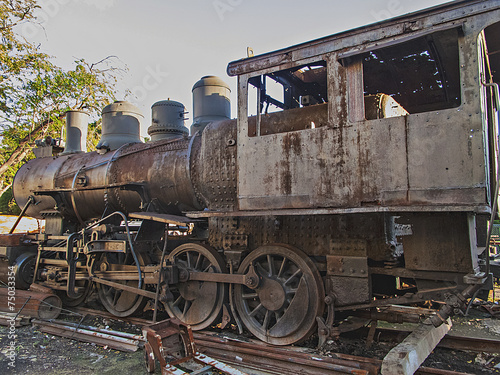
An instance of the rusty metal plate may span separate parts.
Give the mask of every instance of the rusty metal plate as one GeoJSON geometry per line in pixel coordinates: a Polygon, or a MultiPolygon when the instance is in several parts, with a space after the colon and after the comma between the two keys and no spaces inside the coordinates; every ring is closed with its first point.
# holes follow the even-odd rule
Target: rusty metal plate
{"type": "Polygon", "coordinates": [[[327,275],[345,276],[363,278],[368,278],[368,262],[366,257],[338,256],[327,256],[327,275]]]}
{"type": "Polygon", "coordinates": [[[3,246],[18,246],[23,244],[23,240],[25,239],[25,234],[20,234],[17,233],[13,234],[0,234],[0,245],[3,246]]]}
{"type": "Polygon", "coordinates": [[[369,303],[370,299],[370,286],[369,279],[365,278],[355,278],[339,276],[328,276],[327,278],[329,286],[327,293],[331,293],[335,295],[335,306],[345,306],[355,304],[369,303]]]}
{"type": "Polygon", "coordinates": [[[248,247],[248,235],[242,234],[228,234],[224,236],[223,241],[223,248],[224,250],[233,249],[247,249],[248,247]]]}
{"type": "Polygon", "coordinates": [[[336,239],[332,239],[330,244],[331,248],[331,252],[334,254],[338,254],[347,255],[354,257],[354,256],[363,257],[367,255],[367,241],[362,239],[344,239],[340,240],[336,239]]]}
{"type": "Polygon", "coordinates": [[[127,242],[123,240],[98,240],[94,241],[90,241],[85,248],[87,253],[94,252],[126,252],[127,246],[127,242]]]}

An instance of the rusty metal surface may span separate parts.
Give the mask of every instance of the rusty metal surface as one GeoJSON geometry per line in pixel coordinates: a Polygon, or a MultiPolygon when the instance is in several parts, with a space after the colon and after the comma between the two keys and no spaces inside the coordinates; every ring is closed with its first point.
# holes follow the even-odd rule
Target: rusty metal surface
{"type": "Polygon", "coordinates": [[[107,285],[119,290],[123,290],[132,293],[136,294],[150,298],[155,298],[155,293],[129,286],[115,282],[98,278],[99,277],[89,277],[89,280],[94,282],[97,283],[107,285]]]}
{"type": "Polygon", "coordinates": [[[361,278],[368,278],[368,259],[365,257],[343,256],[327,256],[327,275],[346,276],[356,277],[361,278]]]}
{"type": "Polygon", "coordinates": [[[168,140],[145,144],[126,145],[117,150],[101,155],[96,152],[38,159],[33,160],[23,166],[17,174],[14,185],[14,193],[18,204],[25,204],[29,195],[39,192],[36,198],[37,204],[28,208],[27,214],[33,217],[41,218],[41,211],[55,208],[57,200],[66,218],[79,218],[83,221],[101,216],[106,204],[118,210],[129,212],[140,211],[141,199],[143,204],[155,204],[157,209],[166,213],[178,214],[182,210],[201,209],[192,191],[189,173],[189,141],[181,139],[179,140],[168,140]],[[172,163],[164,163],[169,159],[172,163]],[[136,157],[140,152],[141,158],[136,157]]]}
{"type": "Polygon", "coordinates": [[[199,201],[204,203],[206,207],[212,210],[224,210],[231,211],[237,208],[236,196],[237,198],[236,188],[237,162],[236,119],[210,123],[202,133],[201,140],[196,137],[193,147],[191,162],[191,177],[196,195],[199,201]]]}
{"type": "Polygon", "coordinates": [[[134,212],[129,215],[129,217],[138,219],[147,220],[157,221],[168,224],[180,225],[184,225],[189,223],[193,221],[184,216],[172,215],[163,214],[151,212],[134,212]]]}
{"type": "Polygon", "coordinates": [[[30,317],[25,315],[19,315],[16,313],[0,312],[0,325],[5,326],[9,326],[14,325],[15,328],[31,324],[30,323],[30,317]]]}
{"type": "Polygon", "coordinates": [[[84,315],[88,315],[99,316],[109,319],[113,319],[128,322],[135,325],[140,326],[150,325],[154,323],[152,320],[148,320],[136,317],[130,317],[132,316],[124,317],[118,317],[106,311],[98,310],[78,306],[76,307],[71,307],[70,311],[84,315]]]}
{"type": "Polygon", "coordinates": [[[193,218],[226,217],[244,217],[267,216],[290,216],[313,215],[331,215],[346,214],[381,213],[418,212],[472,212],[480,214],[487,214],[491,213],[491,208],[485,204],[483,205],[447,205],[425,206],[375,206],[348,208],[328,208],[290,209],[257,210],[241,211],[214,211],[210,210],[187,212],[185,216],[193,218]]]}
{"type": "Polygon", "coordinates": [[[327,276],[327,287],[329,292],[335,295],[335,310],[344,306],[369,303],[371,296],[370,282],[368,278],[360,277],[327,276]]]}
{"type": "Polygon", "coordinates": [[[16,233],[12,234],[0,234],[0,246],[19,246],[21,245],[26,244],[27,239],[26,234],[16,233]]]}
{"type": "Polygon", "coordinates": [[[466,215],[462,213],[436,213],[432,214],[408,214],[401,217],[398,221],[403,224],[411,223],[412,235],[408,236],[402,236],[403,247],[405,250],[405,264],[407,269],[414,270],[458,272],[470,272],[472,266],[471,255],[466,215]]]}
{"type": "Polygon", "coordinates": [[[343,374],[377,374],[378,369],[375,365],[359,363],[354,360],[345,360],[332,358],[295,350],[291,347],[286,348],[279,348],[259,343],[250,343],[237,340],[233,340],[195,333],[194,335],[195,341],[203,351],[217,358],[235,363],[239,362],[247,366],[252,365],[259,369],[266,370],[271,370],[272,373],[286,373],[297,374],[303,372],[314,374],[342,373],[343,374]]]}
{"type": "Polygon", "coordinates": [[[213,368],[226,374],[235,375],[248,375],[237,369],[201,353],[197,349],[190,326],[182,324],[178,319],[168,319],[148,326],[143,327],[143,336],[147,342],[145,347],[146,351],[146,366],[149,372],[154,372],[154,359],[156,358],[160,363],[162,375],[179,375],[188,373],[181,370],[176,366],[180,365],[184,368],[192,361],[208,366],[203,370],[209,370],[213,368]]]}

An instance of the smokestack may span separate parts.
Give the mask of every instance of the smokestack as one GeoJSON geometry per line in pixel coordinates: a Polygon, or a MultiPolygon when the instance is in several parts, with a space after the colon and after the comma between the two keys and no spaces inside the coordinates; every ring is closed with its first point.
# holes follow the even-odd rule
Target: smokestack
{"type": "Polygon", "coordinates": [[[215,76],[204,76],[192,87],[193,101],[193,123],[191,127],[191,135],[198,131],[202,131],[210,122],[230,119],[231,115],[230,100],[230,88],[223,80],[215,76]]]}
{"type": "Polygon", "coordinates": [[[79,153],[87,151],[86,145],[87,133],[89,118],[89,114],[85,112],[76,110],[66,111],[66,123],[65,127],[66,131],[66,140],[64,152],[61,154],[79,153]]]}

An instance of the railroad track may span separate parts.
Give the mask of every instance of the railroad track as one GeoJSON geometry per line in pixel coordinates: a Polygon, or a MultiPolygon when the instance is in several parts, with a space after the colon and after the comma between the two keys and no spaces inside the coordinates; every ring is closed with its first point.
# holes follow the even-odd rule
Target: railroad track
{"type": "MultiPolygon", "coordinates": [[[[212,332],[194,332],[195,344],[203,353],[220,361],[243,369],[250,373],[269,374],[298,374],[302,375],[329,374],[346,374],[365,375],[378,374],[382,364],[381,360],[336,353],[326,356],[319,355],[312,349],[297,347],[275,347],[256,340],[247,340],[236,338],[231,338],[224,335],[212,332]]],[[[452,349],[494,353],[500,352],[500,340],[484,339],[473,339],[466,337],[447,335],[442,341],[439,346],[452,349]]],[[[401,339],[410,332],[394,329],[376,328],[385,338],[397,341],[401,339]]],[[[422,367],[415,374],[454,375],[464,374],[458,372],[422,367]]],[[[73,308],[77,313],[99,316],[110,319],[118,319],[106,312],[84,308],[73,308]]],[[[152,321],[144,319],[127,317],[119,319],[140,326],[151,325],[152,321]]]]}
{"type": "MultiPolygon", "coordinates": [[[[332,353],[332,357],[319,355],[310,349],[295,347],[274,347],[257,341],[245,342],[232,340],[224,337],[218,337],[211,333],[194,333],[195,343],[204,353],[223,362],[250,370],[263,370],[269,374],[284,374],[311,375],[334,374],[375,375],[380,374],[382,360],[336,353],[332,353]]],[[[465,373],[425,367],[420,367],[415,374],[422,375],[464,375],[465,373]]]]}

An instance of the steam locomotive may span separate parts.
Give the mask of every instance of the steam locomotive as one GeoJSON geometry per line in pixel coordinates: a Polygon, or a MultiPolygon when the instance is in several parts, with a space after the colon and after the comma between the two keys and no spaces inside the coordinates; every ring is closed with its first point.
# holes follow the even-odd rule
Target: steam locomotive
{"type": "Polygon", "coordinates": [[[228,64],[228,75],[238,77],[237,120],[230,117],[229,87],[218,77],[206,76],[193,86],[193,121],[190,134],[184,125],[185,105],[169,99],[152,105],[151,140],[143,144],[138,136],[142,116],[134,105],[120,100],[105,107],[102,114],[102,137],[95,152],[85,152],[87,114],[77,111],[67,112],[65,151],[44,143],[35,150],[37,157],[19,169],[13,184],[15,199],[25,215],[45,220],[45,232],[23,236],[23,242],[0,247],[5,262],[16,263],[18,285],[28,287],[32,282],[56,290],[68,305],[80,305],[94,287],[105,309],[121,318],[141,311],[148,300],[196,330],[233,320],[258,338],[274,345],[286,345],[304,340],[317,330],[321,338],[329,335],[337,312],[435,300],[445,303],[432,320],[436,326],[467,305],[468,299],[488,292],[491,287],[488,260],[489,223],[495,218],[498,192],[498,130],[500,55],[500,0],[455,2],[228,64]]]}

